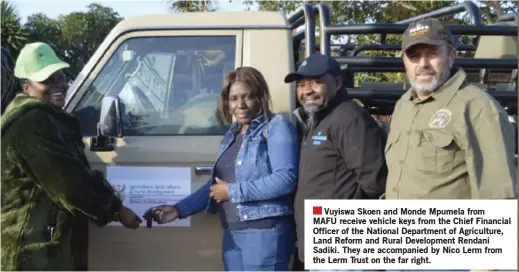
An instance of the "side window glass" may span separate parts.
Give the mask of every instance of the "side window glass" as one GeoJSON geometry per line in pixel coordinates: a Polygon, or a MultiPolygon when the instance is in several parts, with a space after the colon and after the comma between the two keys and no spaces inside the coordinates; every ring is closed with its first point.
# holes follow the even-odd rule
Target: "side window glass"
{"type": "Polygon", "coordinates": [[[74,111],[75,115],[80,119],[83,135],[88,136],[95,136],[102,98],[107,95],[119,97],[122,105],[124,134],[128,136],[161,135],[221,135],[228,129],[218,121],[218,101],[224,77],[236,67],[236,36],[178,36],[170,37],[134,38],[122,43],[95,79],[74,111]]]}

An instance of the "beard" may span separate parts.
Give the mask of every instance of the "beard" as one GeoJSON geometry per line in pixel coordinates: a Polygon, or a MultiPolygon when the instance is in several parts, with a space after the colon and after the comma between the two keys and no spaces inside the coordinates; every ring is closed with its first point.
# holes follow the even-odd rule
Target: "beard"
{"type": "Polygon", "coordinates": [[[312,102],[310,103],[305,103],[305,100],[310,98],[305,97],[302,101],[300,99],[300,103],[302,104],[304,110],[308,115],[312,115],[323,107],[325,103],[322,97],[311,97],[312,102]]]}
{"type": "Polygon", "coordinates": [[[315,121],[316,113],[318,110],[322,108],[322,105],[310,104],[303,104],[303,108],[305,113],[307,116],[306,122],[305,122],[308,127],[312,127],[315,121]]]}
{"type": "Polygon", "coordinates": [[[440,75],[436,74],[433,69],[422,69],[415,73],[415,78],[409,80],[412,87],[415,92],[427,94],[435,91],[445,82],[446,82],[450,75],[450,66],[448,64],[444,66],[440,75]],[[417,75],[427,75],[431,76],[431,80],[427,83],[420,83],[415,79],[417,75]]]}
{"type": "Polygon", "coordinates": [[[316,113],[314,112],[316,112],[322,107],[319,105],[303,105],[303,108],[305,112],[309,115],[312,115],[316,113]]]}

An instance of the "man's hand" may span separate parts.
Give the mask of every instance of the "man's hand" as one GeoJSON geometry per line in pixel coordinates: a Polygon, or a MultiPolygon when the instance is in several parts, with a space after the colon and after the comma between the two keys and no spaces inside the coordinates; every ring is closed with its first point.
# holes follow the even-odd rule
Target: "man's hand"
{"type": "Polygon", "coordinates": [[[163,224],[171,222],[177,219],[179,216],[178,210],[173,206],[171,205],[162,205],[160,206],[155,207],[148,209],[143,216],[146,220],[150,217],[156,222],[159,224],[163,224]]]}
{"type": "Polygon", "coordinates": [[[209,196],[217,201],[218,203],[226,201],[229,199],[228,192],[228,182],[220,179],[216,177],[215,176],[216,184],[211,186],[210,189],[210,194],[209,196]]]}
{"type": "Polygon", "coordinates": [[[123,206],[120,211],[118,216],[119,222],[123,225],[128,228],[135,229],[139,228],[139,226],[142,221],[142,219],[135,214],[132,210],[124,206],[123,206]]]}

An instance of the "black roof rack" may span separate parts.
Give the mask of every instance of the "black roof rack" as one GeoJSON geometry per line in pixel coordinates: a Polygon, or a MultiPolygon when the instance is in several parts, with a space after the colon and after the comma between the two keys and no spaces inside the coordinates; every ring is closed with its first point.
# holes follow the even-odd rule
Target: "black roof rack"
{"type": "Polygon", "coordinates": [[[410,23],[421,19],[430,18],[436,18],[450,15],[454,15],[466,11],[470,16],[471,24],[476,25],[481,25],[481,17],[480,10],[474,2],[470,1],[466,1],[447,7],[442,8],[423,14],[404,20],[397,22],[398,23],[410,23]]]}
{"type": "Polygon", "coordinates": [[[517,13],[512,13],[508,14],[505,14],[501,16],[497,19],[497,22],[513,22],[517,23],[518,22],[517,17],[517,13]]]}
{"type": "MultiPolygon", "coordinates": [[[[344,69],[348,92],[363,103],[374,114],[391,114],[394,104],[405,91],[404,89],[384,88],[382,83],[379,88],[360,88],[353,86],[353,74],[359,72],[404,72],[404,67],[401,57],[358,57],[359,53],[363,51],[397,51],[401,50],[401,44],[387,44],[385,38],[387,34],[402,34],[411,22],[425,18],[446,16],[466,11],[470,17],[470,25],[447,25],[453,35],[496,36],[517,36],[517,26],[505,25],[485,25],[481,23],[481,16],[477,5],[469,0],[455,5],[437,10],[394,23],[388,23],[332,25],[329,8],[326,4],[319,4],[315,6],[305,4],[288,17],[288,21],[293,31],[304,24],[304,30],[293,35],[295,53],[299,52],[299,48],[304,39],[305,46],[304,55],[306,56],[317,53],[317,47],[321,54],[331,55],[331,35],[369,34],[380,34],[380,43],[373,44],[345,45],[340,46],[341,54],[336,58],[344,69]],[[319,16],[319,46],[316,45],[316,29],[315,16],[319,16]]],[[[517,75],[517,58],[456,58],[454,65],[470,72],[482,72],[488,69],[495,71],[504,71],[517,75]]],[[[510,115],[517,115],[517,89],[514,83],[515,91],[491,91],[490,93],[503,105],[510,115]]],[[[476,45],[457,45],[458,51],[476,51],[476,45]]],[[[500,17],[498,21],[517,21],[517,15],[513,14],[500,17]]],[[[388,85],[393,84],[387,81],[388,85]]]]}

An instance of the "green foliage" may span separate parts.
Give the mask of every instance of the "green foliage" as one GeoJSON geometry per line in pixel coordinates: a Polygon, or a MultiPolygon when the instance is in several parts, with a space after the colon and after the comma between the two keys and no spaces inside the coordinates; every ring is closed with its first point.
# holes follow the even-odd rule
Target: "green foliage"
{"type": "MultiPolygon", "coordinates": [[[[248,9],[254,4],[259,5],[259,10],[266,11],[280,11],[286,15],[290,14],[305,3],[313,5],[323,3],[329,7],[332,24],[388,23],[401,21],[412,17],[455,4],[457,2],[432,0],[424,1],[357,1],[353,0],[343,1],[271,1],[247,0],[248,9]]],[[[499,16],[511,12],[517,12],[517,1],[475,1],[481,8],[482,23],[493,23],[499,16]]],[[[404,73],[357,73],[355,80],[356,85],[368,82],[391,82],[404,81],[405,77],[404,73]]],[[[332,44],[352,44],[356,45],[367,44],[380,44],[380,34],[362,35],[348,35],[340,37],[332,37],[332,44]]],[[[450,24],[465,24],[471,21],[467,13],[461,13],[454,16],[449,16],[442,18],[443,22],[450,24]]],[[[365,51],[358,56],[399,56],[400,52],[390,51],[365,51]]],[[[386,39],[386,43],[393,44],[401,44],[401,35],[387,35],[386,39]]],[[[471,44],[472,37],[468,36],[464,36],[460,38],[460,44],[471,44]]],[[[459,52],[463,56],[471,56],[471,53],[463,52],[459,52]]],[[[316,25],[319,25],[318,18],[316,18],[316,25]]]]}
{"type": "Polygon", "coordinates": [[[518,9],[518,1],[478,1],[482,7],[481,11],[482,19],[482,23],[490,24],[494,22],[501,16],[505,14],[512,13],[517,13],[518,9]]]}
{"type": "MultiPolygon", "coordinates": [[[[312,4],[324,3],[329,7],[332,24],[357,24],[377,22],[395,22],[428,12],[429,11],[452,5],[452,2],[444,1],[355,1],[292,1],[288,2],[282,1],[261,1],[257,2],[260,10],[273,11],[280,10],[286,14],[290,14],[298,7],[305,3],[312,4]]],[[[358,85],[369,82],[392,81],[403,81],[405,77],[403,73],[357,73],[355,79],[355,85],[358,85]]],[[[379,43],[380,35],[376,34],[362,35],[350,35],[339,37],[332,37],[336,40],[341,40],[340,44],[353,44],[357,45],[379,43]]],[[[396,56],[400,52],[390,51],[365,51],[359,56],[396,56]]],[[[386,39],[386,43],[396,44],[401,43],[401,35],[387,35],[386,39]]],[[[335,40],[334,45],[339,43],[335,40]]],[[[253,2],[249,1],[250,6],[253,2]]]]}
{"type": "Polygon", "coordinates": [[[56,52],[60,57],[64,53],[59,51],[65,51],[65,48],[61,49],[60,47],[62,43],[61,42],[62,37],[61,32],[61,25],[59,21],[52,19],[48,17],[43,13],[40,13],[29,16],[25,25],[25,29],[30,33],[30,42],[40,41],[48,43],[56,52]]]}
{"type": "MultiPolygon", "coordinates": [[[[358,1],[354,0],[342,1],[274,1],[252,0],[241,1],[247,5],[249,10],[253,4],[257,4],[262,11],[280,11],[288,15],[303,4],[315,4],[324,3],[329,6],[332,13],[332,23],[354,23],[377,22],[394,22],[405,19],[444,7],[456,4],[456,1],[441,1],[437,0],[417,1],[358,1]]],[[[517,1],[473,1],[481,7],[482,22],[490,24],[495,21],[501,15],[512,12],[517,12],[518,6],[517,1]]],[[[453,23],[460,19],[455,19],[451,17],[446,19],[453,23]]],[[[466,17],[460,20],[467,21],[466,17]]]]}
{"type": "Polygon", "coordinates": [[[217,1],[206,0],[204,1],[194,0],[190,1],[186,0],[168,0],[168,4],[173,12],[209,12],[216,11],[217,9],[217,1]]]}
{"type": "MultiPolygon", "coordinates": [[[[11,2],[3,0],[1,4],[1,38],[2,46],[10,50],[14,58],[23,45],[30,42],[39,41],[49,43],[61,58],[71,64],[71,68],[67,70],[67,75],[70,80],[74,79],[109,32],[122,19],[119,14],[110,8],[97,4],[89,4],[86,12],[75,12],[54,18],[50,18],[43,14],[35,14],[27,18],[27,23],[23,26],[15,8],[11,2]]],[[[332,24],[346,24],[372,22],[395,22],[433,10],[454,4],[452,1],[440,1],[434,0],[420,1],[272,1],[246,0],[242,2],[249,6],[256,4],[263,11],[280,11],[287,15],[305,3],[314,4],[325,3],[330,7],[332,24]]],[[[501,15],[511,12],[517,12],[517,1],[478,1],[481,8],[482,19],[484,23],[492,23],[501,15]]],[[[173,12],[209,12],[218,10],[218,2],[213,0],[196,1],[176,0],[166,0],[167,4],[173,12]]],[[[340,38],[340,43],[366,44],[379,42],[379,35],[350,35],[341,37],[334,37],[334,41],[340,38]]],[[[359,75],[358,82],[397,80],[404,75],[393,74],[359,75]]],[[[451,17],[445,18],[447,23],[463,23],[469,20],[466,16],[451,17]]],[[[390,52],[372,51],[361,54],[375,56],[393,56],[400,52],[390,52]]],[[[388,35],[386,41],[390,43],[401,43],[400,35],[388,35]]],[[[471,42],[471,37],[462,37],[461,43],[467,43],[471,42]]]]}
{"type": "MultiPolygon", "coordinates": [[[[320,2],[318,1],[273,1],[245,0],[240,2],[244,3],[249,11],[251,6],[256,3],[259,5],[259,11],[278,11],[282,12],[287,15],[292,12],[304,3],[315,4],[320,2]]],[[[232,2],[232,0],[229,1],[232,2]]]]}
{"type": "Polygon", "coordinates": [[[1,48],[8,48],[14,58],[17,56],[19,51],[27,41],[28,37],[27,31],[22,27],[20,17],[15,7],[12,2],[7,1],[3,0],[5,1],[1,1],[1,12],[0,16],[1,22],[1,48]]]}
{"type": "Polygon", "coordinates": [[[123,19],[113,9],[97,4],[89,4],[86,12],[75,12],[65,15],[61,15],[56,19],[52,19],[41,13],[30,16],[27,20],[25,28],[30,34],[30,41],[40,41],[48,43],[56,52],[60,58],[69,63],[71,67],[65,71],[69,80],[73,80],[78,74],[101,43],[115,25],[123,19]]]}

